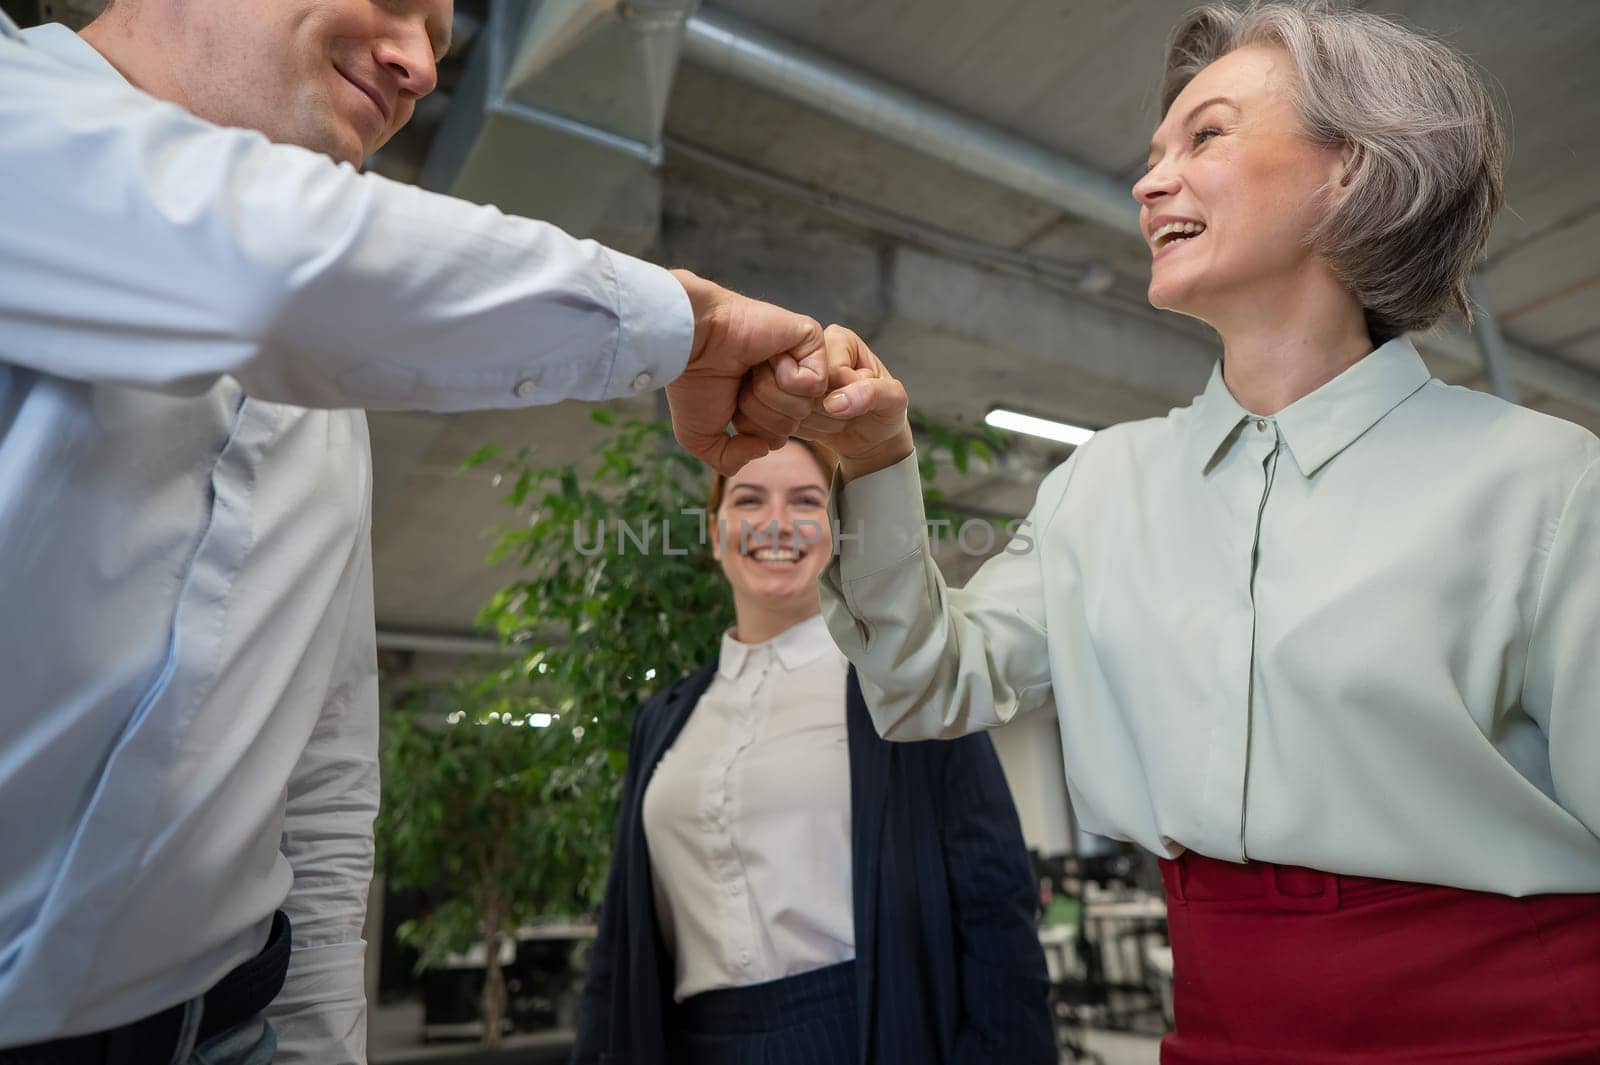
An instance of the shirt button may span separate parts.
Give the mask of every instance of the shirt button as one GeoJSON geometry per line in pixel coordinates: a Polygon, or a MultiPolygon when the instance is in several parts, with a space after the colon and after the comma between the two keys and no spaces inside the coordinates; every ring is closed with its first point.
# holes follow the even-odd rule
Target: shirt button
{"type": "Polygon", "coordinates": [[[730,885],[729,890],[730,895],[734,896],[738,896],[742,894],[742,883],[736,882],[730,885]]]}
{"type": "Polygon", "coordinates": [[[513,391],[516,396],[520,398],[526,398],[534,393],[537,386],[535,380],[531,378],[525,378],[518,381],[514,386],[513,391]]]}
{"type": "Polygon", "coordinates": [[[1255,422],[1255,426],[1258,431],[1263,432],[1267,429],[1267,422],[1263,419],[1257,419],[1255,422]]]}
{"type": "Polygon", "coordinates": [[[747,951],[741,951],[739,955],[739,962],[741,966],[749,966],[751,963],[751,954],[747,951]]]}
{"type": "Polygon", "coordinates": [[[633,378],[631,384],[634,391],[643,391],[648,389],[652,386],[654,378],[652,373],[648,371],[642,371],[633,378]]]}

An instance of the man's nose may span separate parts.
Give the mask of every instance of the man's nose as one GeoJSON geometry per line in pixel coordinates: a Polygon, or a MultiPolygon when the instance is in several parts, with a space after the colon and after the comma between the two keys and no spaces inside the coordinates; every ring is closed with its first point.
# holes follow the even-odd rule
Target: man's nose
{"type": "Polygon", "coordinates": [[[375,45],[374,54],[376,61],[396,78],[402,96],[417,99],[432,93],[437,84],[437,65],[434,58],[433,47],[425,32],[418,30],[399,33],[380,39],[375,45]]]}

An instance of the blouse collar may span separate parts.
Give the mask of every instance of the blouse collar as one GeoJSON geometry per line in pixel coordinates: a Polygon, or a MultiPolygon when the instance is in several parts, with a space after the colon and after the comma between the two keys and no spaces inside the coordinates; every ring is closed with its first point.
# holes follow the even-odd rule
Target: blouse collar
{"type": "Polygon", "coordinates": [[[1245,410],[1227,389],[1219,360],[1205,389],[1191,408],[1193,416],[1190,443],[1194,465],[1206,471],[1241,423],[1248,419],[1273,422],[1304,476],[1310,477],[1426,383],[1431,375],[1409,339],[1401,336],[1385,343],[1325,384],[1274,415],[1261,419],[1245,410]]]}
{"type": "Polygon", "coordinates": [[[786,671],[793,671],[817,659],[835,646],[820,613],[794,625],[768,640],[757,644],[746,644],[735,639],[731,630],[724,634],[718,668],[719,675],[728,680],[736,679],[754,662],[759,662],[773,654],[786,671]]]}

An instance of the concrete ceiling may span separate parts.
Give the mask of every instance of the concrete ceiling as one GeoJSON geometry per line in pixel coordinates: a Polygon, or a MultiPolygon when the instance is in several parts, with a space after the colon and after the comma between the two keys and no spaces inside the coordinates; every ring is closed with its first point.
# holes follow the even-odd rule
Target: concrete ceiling
{"type": "MultiPolygon", "coordinates": [[[[1148,261],[1141,243],[829,118],[689,64],[679,71],[666,117],[666,162],[660,174],[661,230],[655,258],[692,267],[741,289],[859,329],[906,380],[916,405],[940,420],[972,422],[998,402],[1093,426],[1164,413],[1200,388],[1216,351],[1206,330],[1141,305],[1148,261]],[[1094,297],[951,248],[945,237],[1051,260],[1093,260],[1118,275],[1110,290],[1094,297]]],[[[1188,0],[992,0],[719,0],[710,6],[1130,183],[1142,162],[1155,114],[1154,88],[1165,34],[1188,0]]],[[[1514,117],[1508,198],[1482,278],[1510,338],[1600,374],[1600,189],[1591,176],[1600,170],[1600,2],[1564,0],[1514,4],[1458,0],[1376,0],[1363,5],[1442,35],[1477,59],[1500,85],[1514,117]]],[[[509,575],[485,569],[485,527],[508,516],[488,472],[457,473],[461,459],[487,442],[535,446],[544,462],[581,461],[596,440],[584,408],[572,404],[523,412],[456,416],[372,415],[377,476],[374,541],[379,627],[438,632],[469,632],[478,605],[509,575]]],[[[1038,476],[1064,452],[1028,442],[997,474],[954,482],[951,497],[971,507],[1016,514],[1025,510],[1038,476]]],[[[428,144],[429,114],[379,167],[404,179],[428,144]]],[[[1445,380],[1486,388],[1479,363],[1429,351],[1430,368],[1445,380]]],[[[1600,430],[1600,412],[1562,396],[1529,394],[1529,404],[1600,430]]],[[[465,4],[462,17],[478,21],[482,5],[465,4]]]]}

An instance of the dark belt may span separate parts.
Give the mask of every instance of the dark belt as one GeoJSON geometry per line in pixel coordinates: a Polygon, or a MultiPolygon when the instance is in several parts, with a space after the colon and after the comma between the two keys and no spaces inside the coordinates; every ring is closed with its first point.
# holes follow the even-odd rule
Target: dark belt
{"type": "MultiPolygon", "coordinates": [[[[180,1004],[162,1012],[112,1030],[21,1047],[0,1050],[0,1065],[164,1065],[174,1057],[182,1037],[186,1004],[180,1004]]],[[[285,982],[290,956],[290,921],[281,910],[275,913],[268,942],[259,954],[229,972],[205,994],[196,1045],[241,1024],[262,1011],[276,997],[285,982]]]]}

